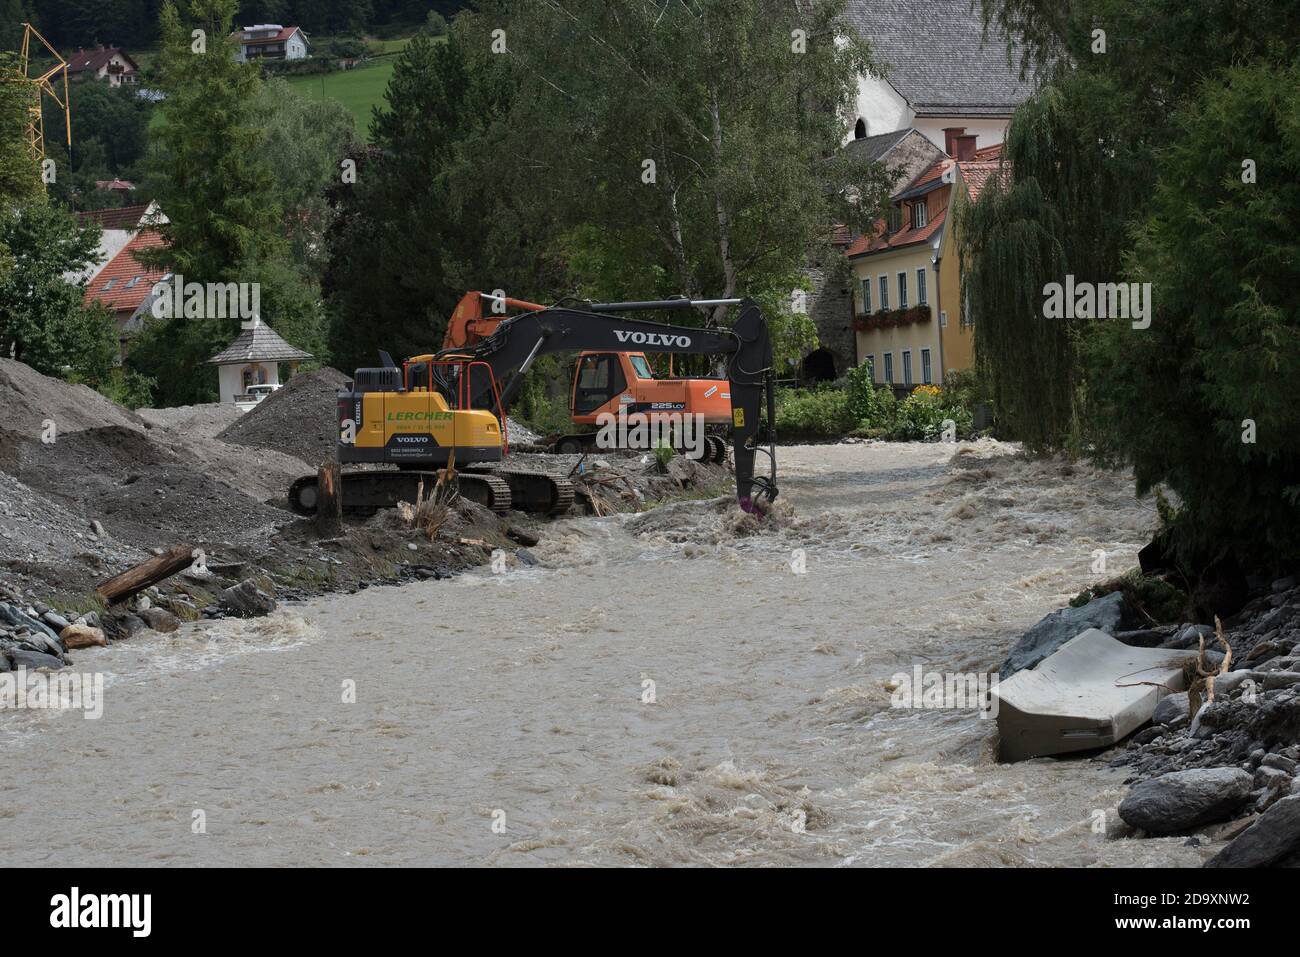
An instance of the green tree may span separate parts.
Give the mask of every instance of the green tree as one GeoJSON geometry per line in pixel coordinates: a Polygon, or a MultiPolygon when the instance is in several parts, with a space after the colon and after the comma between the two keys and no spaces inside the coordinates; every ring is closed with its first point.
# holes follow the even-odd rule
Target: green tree
{"type": "MultiPolygon", "coordinates": [[[[273,172],[262,151],[266,137],[266,124],[249,109],[262,87],[256,65],[236,63],[230,36],[236,4],[233,0],[187,0],[185,19],[170,1],[161,12],[163,46],[159,56],[159,86],[166,96],[159,105],[159,124],[152,132],[148,157],[149,185],[170,221],[159,228],[167,243],[147,259],[182,275],[187,282],[264,283],[261,296],[265,317],[274,324],[270,303],[286,293],[263,282],[268,274],[280,275],[277,262],[287,253],[273,172]],[[202,30],[202,44],[193,34],[202,30]]],[[[175,318],[148,321],[127,358],[131,368],[157,381],[161,402],[206,401],[215,395],[215,377],[205,361],[239,333],[239,318],[175,318]]]]}
{"type": "MultiPolygon", "coordinates": [[[[857,90],[857,78],[872,66],[866,46],[837,30],[843,2],[808,5],[756,0],[616,7],[593,0],[558,4],[485,2],[481,16],[463,17],[478,63],[504,63],[517,90],[506,121],[473,153],[478,175],[491,176],[522,208],[540,210],[562,230],[580,292],[590,295],[683,294],[696,298],[762,295],[785,342],[805,343],[813,327],[789,307],[809,251],[827,240],[832,222],[865,226],[879,209],[891,186],[883,167],[855,161],[839,148],[846,132],[843,118],[857,90]],[[505,53],[492,53],[495,29],[504,29],[505,53]],[[782,331],[797,322],[803,331],[782,331]]],[[[724,313],[717,309],[699,321],[716,322],[724,313]]]]}
{"type": "Polygon", "coordinates": [[[68,283],[64,273],[79,272],[95,260],[100,231],[96,224],[81,224],[65,211],[39,199],[0,212],[0,248],[9,250],[13,265],[0,281],[0,355],[13,357],[48,375],[73,376],[96,385],[108,379],[116,355],[117,345],[113,319],[100,304],[83,305],[84,284],[68,283]]]}
{"type": "Polygon", "coordinates": [[[1150,329],[1134,329],[1126,321],[1103,322],[1085,342],[1090,398],[1102,427],[1095,432],[1100,451],[1114,461],[1132,461],[1140,494],[1164,485],[1178,494],[1174,541],[1191,564],[1209,560],[1231,545],[1242,558],[1266,556],[1300,558],[1300,412],[1292,387],[1300,378],[1300,241],[1295,228],[1300,212],[1300,65],[1257,62],[1205,79],[1171,122],[1179,134],[1159,154],[1159,175],[1148,214],[1135,231],[1129,274],[1134,281],[1152,283],[1155,308],[1150,329]],[[1254,179],[1242,167],[1248,158],[1255,167],[1254,179]]]}

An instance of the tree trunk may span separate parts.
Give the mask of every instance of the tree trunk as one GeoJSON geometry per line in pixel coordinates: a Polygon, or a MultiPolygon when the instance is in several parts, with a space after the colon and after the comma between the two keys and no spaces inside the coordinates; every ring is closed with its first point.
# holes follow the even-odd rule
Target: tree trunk
{"type": "MultiPolygon", "coordinates": [[[[720,186],[723,161],[721,118],[716,86],[710,85],[711,144],[714,160],[714,180],[713,187],[718,231],[719,252],[724,278],[724,289],[719,298],[733,298],[736,288],[736,268],[732,257],[729,214],[724,201],[720,186]]],[[[714,311],[714,325],[724,315],[727,307],[721,306],[714,311]]]]}
{"type": "Polygon", "coordinates": [[[325,462],[319,467],[318,474],[316,524],[318,534],[322,537],[336,537],[342,532],[341,468],[338,462],[325,462]]]}
{"type": "Polygon", "coordinates": [[[140,591],[169,577],[190,566],[194,560],[194,549],[189,545],[175,547],[162,555],[151,559],[103,582],[96,587],[96,593],[108,603],[115,604],[128,599],[140,591]]]}

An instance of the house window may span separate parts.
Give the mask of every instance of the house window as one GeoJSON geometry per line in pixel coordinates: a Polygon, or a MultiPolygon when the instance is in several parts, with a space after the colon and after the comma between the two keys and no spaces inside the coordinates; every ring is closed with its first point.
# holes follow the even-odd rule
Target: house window
{"type": "Polygon", "coordinates": [[[869,380],[874,383],[876,378],[875,373],[875,358],[874,354],[866,356],[864,361],[868,369],[869,380]]]}
{"type": "Polygon", "coordinates": [[[892,352],[887,352],[883,354],[884,356],[884,380],[886,384],[893,384],[893,356],[892,352]]]}
{"type": "Polygon", "coordinates": [[[924,384],[933,384],[931,357],[931,351],[928,347],[921,349],[922,376],[924,384]]]}
{"type": "Polygon", "coordinates": [[[899,231],[902,227],[902,211],[901,204],[892,206],[889,215],[889,232],[893,233],[899,231]]]}
{"type": "Polygon", "coordinates": [[[879,278],[880,302],[879,307],[882,310],[889,310],[888,279],[887,275],[881,275],[879,278]]]}
{"type": "Polygon", "coordinates": [[[926,226],[928,222],[928,209],[925,202],[920,202],[912,205],[913,228],[919,229],[926,226]]]}
{"type": "Polygon", "coordinates": [[[910,387],[913,383],[912,375],[911,350],[905,350],[902,352],[903,374],[903,384],[910,387]]]}
{"type": "Polygon", "coordinates": [[[899,301],[899,308],[904,309],[908,307],[908,291],[907,276],[906,272],[898,272],[899,301]]]}
{"type": "Polygon", "coordinates": [[[966,328],[973,327],[974,324],[971,318],[969,292],[966,292],[963,297],[960,321],[961,328],[966,328]]]}
{"type": "Polygon", "coordinates": [[[941,328],[947,328],[948,320],[946,311],[940,311],[939,318],[939,324],[941,328]]]}
{"type": "Polygon", "coordinates": [[[868,314],[871,312],[871,282],[869,277],[861,280],[861,303],[860,314],[868,314]]]}
{"type": "Polygon", "coordinates": [[[927,269],[923,268],[916,269],[917,287],[917,305],[928,305],[927,294],[927,269]]]}

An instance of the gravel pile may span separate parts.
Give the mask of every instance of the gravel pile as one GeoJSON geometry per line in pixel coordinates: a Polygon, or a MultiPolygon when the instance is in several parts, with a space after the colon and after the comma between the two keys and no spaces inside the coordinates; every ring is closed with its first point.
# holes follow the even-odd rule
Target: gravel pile
{"type": "Polygon", "coordinates": [[[157,409],[140,409],[135,412],[150,426],[184,434],[194,439],[211,439],[240,419],[245,412],[232,403],[210,403],[189,406],[157,409]]]}
{"type": "Polygon", "coordinates": [[[309,463],[313,469],[326,459],[333,459],[338,439],[337,410],[337,393],[350,378],[335,369],[327,367],[295,376],[285,385],[220,433],[217,438],[228,443],[283,452],[309,463]]]}

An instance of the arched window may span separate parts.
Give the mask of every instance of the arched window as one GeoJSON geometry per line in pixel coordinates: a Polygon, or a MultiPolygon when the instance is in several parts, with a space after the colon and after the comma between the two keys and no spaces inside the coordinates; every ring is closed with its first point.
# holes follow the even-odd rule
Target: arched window
{"type": "Polygon", "coordinates": [[[867,128],[865,122],[861,117],[856,121],[854,136],[855,139],[862,139],[867,137],[867,128]]]}

